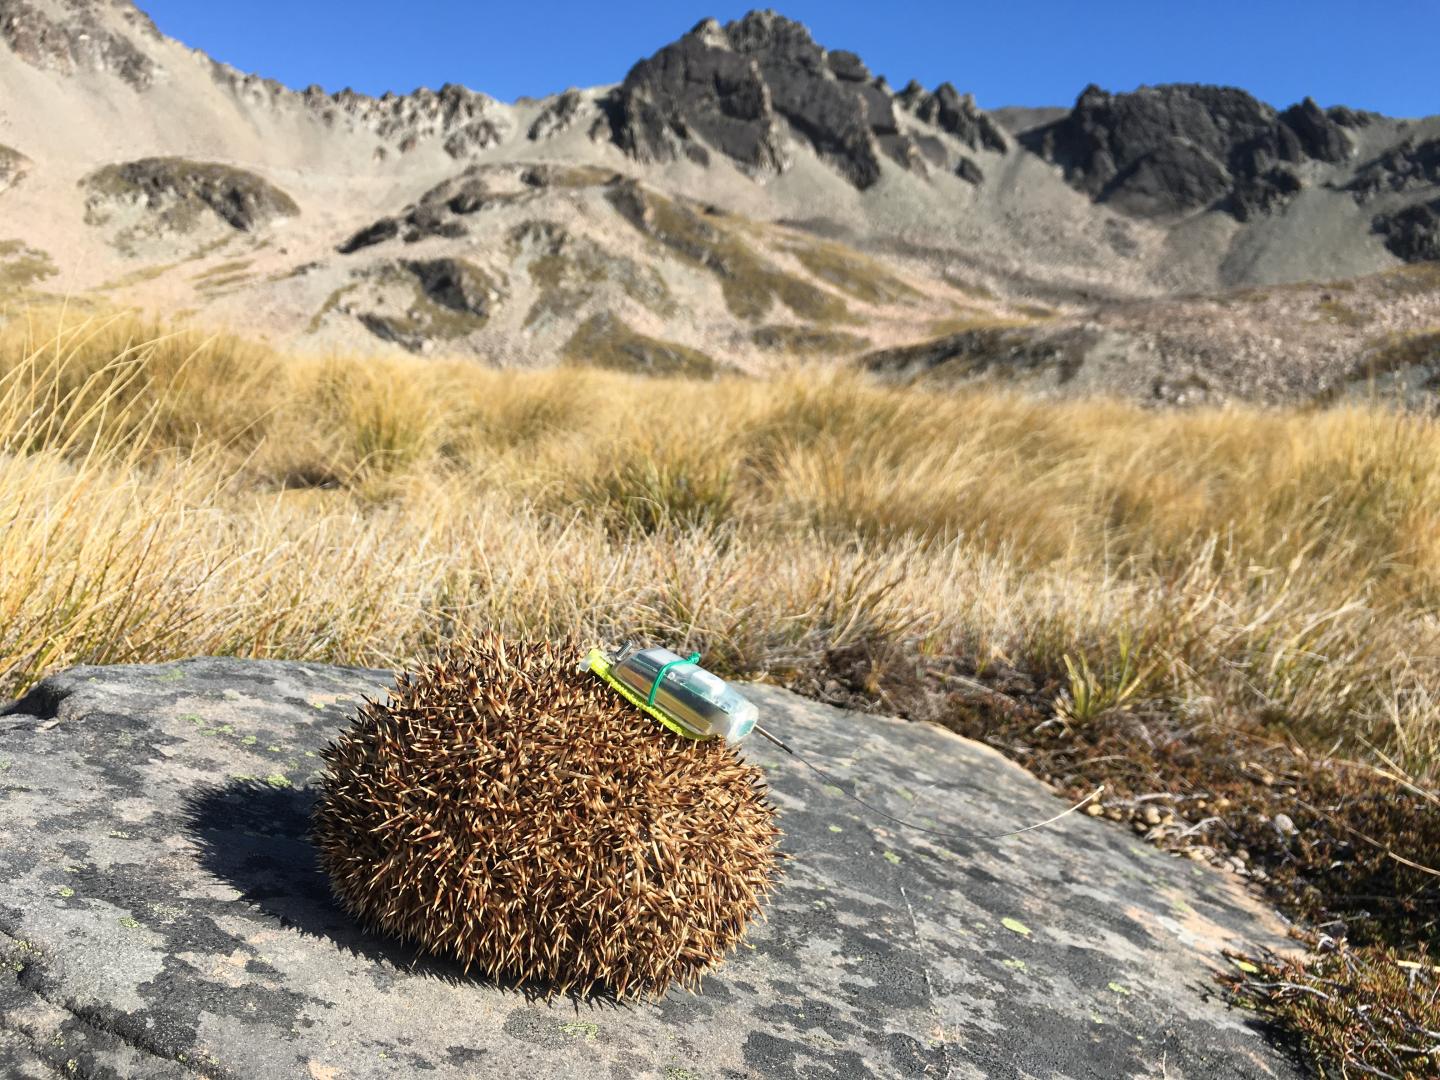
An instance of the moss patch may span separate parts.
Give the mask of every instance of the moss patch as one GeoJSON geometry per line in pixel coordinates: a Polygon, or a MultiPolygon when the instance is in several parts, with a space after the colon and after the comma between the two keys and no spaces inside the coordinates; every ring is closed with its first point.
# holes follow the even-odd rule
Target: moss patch
{"type": "Polygon", "coordinates": [[[326,317],[337,309],[346,296],[356,291],[359,287],[360,282],[351,282],[334,290],[326,299],[307,325],[306,334],[316,333],[321,327],[326,317]]]}
{"type": "Polygon", "coordinates": [[[97,291],[105,291],[121,289],[144,283],[158,278],[182,265],[182,262],[171,262],[139,268],[97,287],[97,291]]]}
{"type": "Polygon", "coordinates": [[[721,365],[701,351],[676,343],[654,339],[636,332],[611,313],[602,313],[591,318],[581,325],[563,348],[562,357],[569,365],[592,366],[658,375],[711,378],[721,370],[721,365]]]}
{"type": "Polygon", "coordinates": [[[992,322],[927,342],[872,352],[859,359],[862,367],[873,373],[908,382],[918,381],[952,383],[971,379],[983,375],[996,375],[1008,378],[1054,370],[1061,383],[1073,378],[1083,362],[1083,340],[1040,335],[1023,323],[992,322]]]}
{"type": "Polygon", "coordinates": [[[1427,389],[1440,389],[1440,330],[1418,333],[1392,335],[1377,341],[1352,376],[1354,382],[1379,378],[1414,368],[1435,369],[1424,382],[1427,389]]]}
{"type": "Polygon", "coordinates": [[[703,215],[691,208],[653,193],[632,180],[612,186],[607,195],[616,210],[637,229],[694,265],[717,275],[728,309],[738,318],[756,322],[767,315],[778,301],[799,317],[818,322],[850,321],[851,316],[844,299],[771,265],[716,215],[703,215]]]}
{"type": "Polygon", "coordinates": [[[39,282],[59,272],[48,254],[16,240],[0,241],[0,292],[20,292],[30,288],[39,282]]]}
{"type": "Polygon", "coordinates": [[[192,276],[191,280],[197,282],[205,282],[217,278],[233,277],[247,270],[254,262],[250,259],[239,259],[223,262],[192,276]]]}
{"type": "Polygon", "coordinates": [[[1317,311],[1322,320],[1332,324],[1353,328],[1364,326],[1370,322],[1369,317],[1359,312],[1347,305],[1332,298],[1324,298],[1317,304],[1317,311]]]}
{"type": "Polygon", "coordinates": [[[993,291],[983,284],[968,281],[951,273],[947,272],[942,275],[942,280],[952,288],[972,298],[991,301],[999,299],[993,291]]]}
{"type": "Polygon", "coordinates": [[[767,350],[805,356],[822,355],[842,355],[857,352],[869,346],[869,340],[854,334],[841,331],[791,325],[778,324],[759,327],[751,333],[751,339],[758,346],[767,350]]]}
{"type": "Polygon", "coordinates": [[[1412,959],[1389,949],[1356,949],[1330,939],[1306,935],[1312,951],[1306,959],[1232,955],[1236,971],[1223,977],[1235,1003],[1260,1011],[1306,1059],[1337,1063],[1340,1076],[1385,1076],[1415,1080],[1440,1074],[1440,1047],[1434,1034],[1440,1030],[1440,974],[1423,951],[1412,959]]]}
{"type": "Polygon", "coordinates": [[[928,324],[927,332],[931,337],[938,338],[957,334],[981,328],[990,328],[999,325],[1026,325],[1017,319],[1014,323],[1004,323],[989,312],[977,308],[967,312],[958,312],[952,315],[933,320],[928,324]]]}
{"type": "Polygon", "coordinates": [[[922,294],[873,260],[842,245],[825,242],[816,242],[790,246],[787,250],[817,279],[863,302],[878,305],[919,300],[923,298],[922,294]]]}
{"type": "Polygon", "coordinates": [[[1387,291],[1397,295],[1413,295],[1434,293],[1440,290],[1440,262],[1421,262],[1387,271],[1379,276],[1387,291]]]}
{"type": "Polygon", "coordinates": [[[506,242],[512,256],[534,251],[527,270],[539,293],[523,324],[528,328],[549,319],[569,317],[608,286],[618,289],[623,295],[664,318],[675,314],[675,303],[665,282],[653,267],[642,267],[631,259],[606,251],[597,244],[573,235],[554,222],[530,221],[515,227],[506,242]]]}

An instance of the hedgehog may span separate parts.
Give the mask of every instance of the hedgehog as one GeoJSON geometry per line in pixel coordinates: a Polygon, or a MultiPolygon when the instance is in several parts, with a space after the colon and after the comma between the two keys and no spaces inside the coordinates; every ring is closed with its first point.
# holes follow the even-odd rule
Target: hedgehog
{"type": "Polygon", "coordinates": [[[487,633],[450,646],[436,661],[400,675],[385,704],[367,699],[352,722],[321,753],[325,764],[312,823],[316,848],[337,900],[365,928],[405,940],[425,953],[454,960],[501,984],[523,986],[540,994],[656,998],[674,986],[690,990],[738,944],[780,877],[779,829],[761,772],[721,740],[693,741],[669,732],[577,666],[577,643],[511,642],[487,633]]]}

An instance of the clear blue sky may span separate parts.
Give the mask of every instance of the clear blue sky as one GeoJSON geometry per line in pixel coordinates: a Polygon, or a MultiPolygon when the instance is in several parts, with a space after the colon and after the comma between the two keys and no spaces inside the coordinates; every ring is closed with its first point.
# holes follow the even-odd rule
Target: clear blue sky
{"type": "MultiPolygon", "coordinates": [[[[822,46],[854,50],[898,88],[913,76],[929,87],[946,80],[974,93],[981,106],[1069,104],[1088,82],[1123,91],[1147,83],[1194,81],[1237,85],[1280,107],[1311,94],[1323,105],[1342,103],[1404,117],[1439,113],[1440,0],[956,0],[902,2],[795,0],[776,9],[807,24],[822,46]]],[[[633,63],[679,36],[705,16],[734,19],[754,5],[643,0],[610,3],[510,0],[500,4],[458,0],[137,0],[163,31],[245,71],[256,72],[297,88],[316,82],[331,92],[348,86],[372,94],[457,82],[505,100],[618,81],[633,63]]]]}

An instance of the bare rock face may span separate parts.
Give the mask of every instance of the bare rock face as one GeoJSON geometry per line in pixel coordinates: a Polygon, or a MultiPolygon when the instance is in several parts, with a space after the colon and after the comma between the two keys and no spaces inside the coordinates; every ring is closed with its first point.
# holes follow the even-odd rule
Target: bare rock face
{"type": "Polygon", "coordinates": [[[969,184],[977,186],[983,182],[984,174],[980,167],[970,158],[961,158],[955,170],[956,175],[969,184]]]}
{"type": "Polygon", "coordinates": [[[31,163],[26,156],[8,146],[0,145],[0,194],[14,186],[28,173],[31,163]]]}
{"type": "Polygon", "coordinates": [[[344,299],[336,305],[339,311],[354,318],[374,336],[415,353],[429,353],[438,343],[453,342],[482,330],[508,294],[504,280],[463,258],[442,257],[427,259],[382,261],[357,271],[344,299]]]}
{"type": "Polygon", "coordinates": [[[416,279],[420,289],[426,297],[443,307],[457,313],[483,319],[489,316],[494,306],[503,296],[503,291],[490,276],[464,260],[453,258],[437,258],[425,260],[408,260],[402,264],[416,279]]]}
{"type": "Polygon", "coordinates": [[[1374,159],[1363,164],[1347,188],[1362,203],[1374,196],[1388,192],[1404,192],[1413,189],[1440,185],[1440,138],[1432,138],[1417,143],[1415,139],[1408,138],[1374,159]]]}
{"type": "Polygon", "coordinates": [[[1062,167],[1068,182],[1098,201],[1139,217],[1166,217],[1209,208],[1226,210],[1241,220],[1282,207],[1301,187],[1293,168],[1307,160],[1342,161],[1350,154],[1350,143],[1342,127],[1309,99],[1280,114],[1240,89],[1177,83],[1113,95],[1091,85],[1081,95],[1069,116],[1025,134],[1026,146],[1062,167]]]}
{"type": "Polygon", "coordinates": [[[1381,114],[1365,110],[1358,110],[1342,105],[1337,105],[1325,110],[1328,117],[1342,128],[1355,129],[1367,127],[1378,120],[1384,119],[1381,114]]]}
{"type": "Polygon", "coordinates": [[[532,141],[540,141],[569,129],[577,119],[584,105],[584,97],[579,91],[572,88],[557,96],[540,114],[527,131],[527,138],[532,141]]]}
{"type": "Polygon", "coordinates": [[[449,134],[443,145],[446,152],[453,158],[461,159],[467,157],[496,145],[503,140],[503,131],[490,119],[479,119],[458,128],[449,134]]]}
{"type": "MultiPolygon", "coordinates": [[[[725,26],[708,19],[675,43],[635,66],[608,103],[614,142],[640,161],[671,161],[685,157],[704,165],[714,150],[753,174],[775,173],[786,168],[785,135],[792,132],[859,189],[869,188],[880,178],[883,158],[907,169],[922,168],[925,155],[917,137],[902,126],[893,96],[882,79],[874,78],[858,56],[848,51],[828,52],[815,43],[804,26],[769,12],[754,12],[725,26]]],[[[931,96],[920,89],[900,102],[919,118],[971,146],[1003,151],[1006,145],[998,126],[947,84],[931,96]]]]}
{"type": "Polygon", "coordinates": [[[384,217],[356,232],[336,248],[342,254],[352,254],[365,248],[400,237],[408,244],[431,237],[458,239],[470,234],[468,219],[488,207],[511,204],[531,198],[542,189],[596,186],[609,182],[613,174],[607,170],[589,166],[492,164],[473,165],[454,177],[433,187],[397,215],[384,217]]]}
{"type": "MultiPolygon", "coordinates": [[[[1440,137],[1417,141],[1413,137],[1406,139],[1361,166],[1346,188],[1359,204],[1363,204],[1377,197],[1433,188],[1440,184],[1440,137]]],[[[1378,213],[1372,220],[1372,231],[1384,237],[1386,249],[1408,263],[1440,259],[1440,198],[1378,213]]]]}
{"type": "Polygon", "coordinates": [[[960,94],[950,82],[944,83],[932,93],[925,91],[918,82],[912,80],[898,96],[897,100],[920,119],[949,133],[973,150],[983,148],[1002,153],[1006,152],[1008,145],[1001,126],[977,107],[971,94],[960,94]]]}
{"type": "Polygon", "coordinates": [[[1385,237],[1386,248],[1400,258],[1408,262],[1440,260],[1440,199],[1426,203],[1416,204],[1390,214],[1377,215],[1373,222],[1373,230],[1385,237]]]}
{"type": "Polygon", "coordinates": [[[140,218],[132,227],[157,232],[190,233],[208,219],[217,219],[235,231],[253,232],[278,220],[299,214],[299,208],[288,194],[256,174],[229,165],[191,161],[183,158],[147,158],[101,168],[80,182],[87,193],[87,221],[102,226],[127,212],[140,218]]]}
{"type": "Polygon", "coordinates": [[[752,172],[777,172],[784,164],[780,130],[767,86],[754,61],[731,50],[724,31],[710,20],[632,69],[615,95],[612,105],[613,140],[627,153],[641,161],[666,161],[687,157],[706,165],[710,147],[752,172]]]}
{"type": "Polygon", "coordinates": [[[23,61],[37,67],[69,74],[79,71],[111,72],[139,91],[150,88],[157,76],[159,66],[127,37],[113,32],[100,15],[107,9],[113,9],[137,31],[155,38],[160,36],[149,18],[128,3],[114,4],[99,0],[68,0],[63,5],[28,2],[24,0],[0,0],[0,39],[23,61]]]}
{"type": "Polygon", "coordinates": [[[1304,153],[1310,158],[1332,164],[1345,161],[1351,155],[1352,146],[1342,126],[1328,113],[1320,108],[1312,98],[1307,97],[1301,102],[1291,106],[1280,114],[1279,120],[1298,136],[1304,153]]]}

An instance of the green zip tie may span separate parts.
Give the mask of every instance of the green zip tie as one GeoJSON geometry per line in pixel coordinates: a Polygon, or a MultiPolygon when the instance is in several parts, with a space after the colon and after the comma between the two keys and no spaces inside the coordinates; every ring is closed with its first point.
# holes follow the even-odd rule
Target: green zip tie
{"type": "Polygon", "coordinates": [[[654,705],[659,686],[668,671],[674,667],[687,664],[698,664],[701,658],[700,652],[696,652],[686,659],[678,659],[662,666],[652,684],[647,700],[647,705],[654,705]]]}

